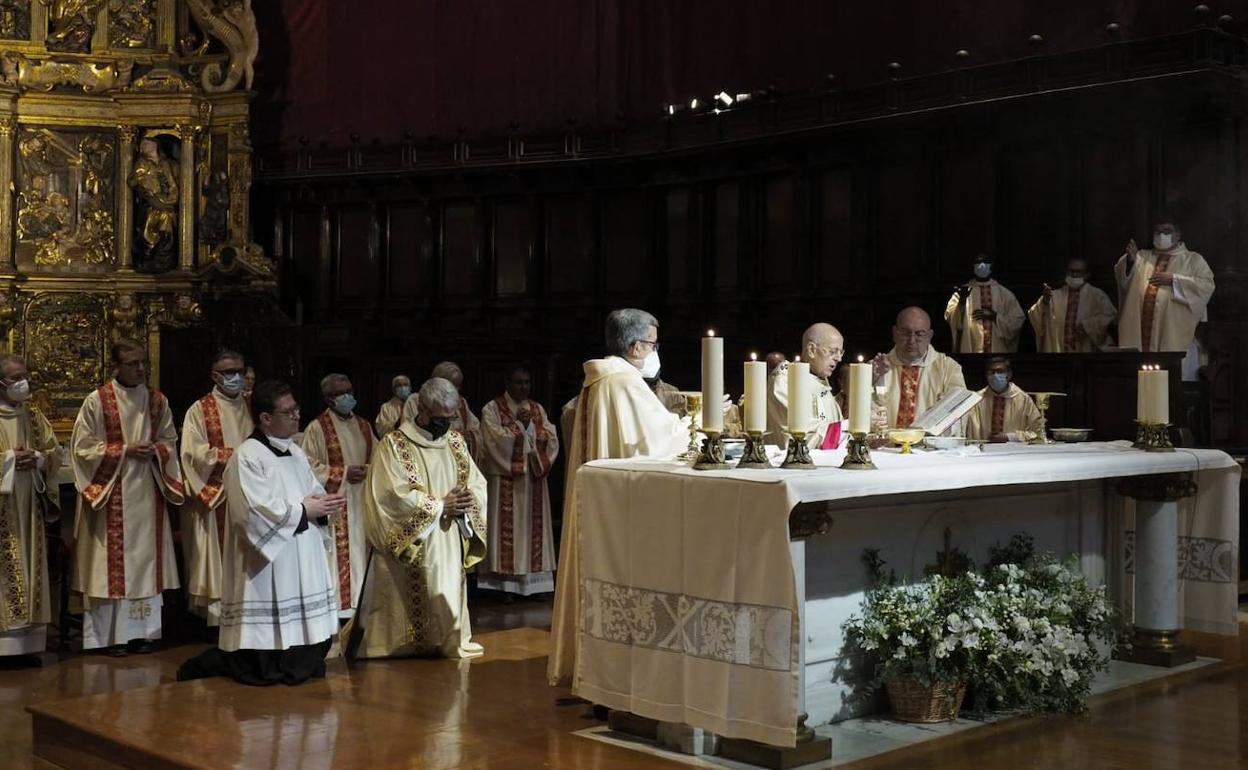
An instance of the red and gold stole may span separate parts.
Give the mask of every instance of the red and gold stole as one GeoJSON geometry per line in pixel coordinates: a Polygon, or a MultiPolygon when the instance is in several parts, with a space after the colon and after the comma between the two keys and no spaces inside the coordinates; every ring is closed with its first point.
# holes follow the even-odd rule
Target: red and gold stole
{"type": "Polygon", "coordinates": [[[896,428],[909,428],[916,416],[917,398],[923,367],[917,366],[902,366],[899,379],[900,385],[900,394],[896,428]]]}
{"type": "MultiPolygon", "coordinates": [[[[983,340],[980,353],[988,353],[992,352],[992,338],[993,320],[985,319],[980,321],[983,340]]],[[[978,286],[979,292],[979,301],[980,309],[993,311],[993,305],[991,284],[987,283],[983,283],[978,286]]]]}
{"type": "Polygon", "coordinates": [[[1063,346],[1063,352],[1072,352],[1076,350],[1078,344],[1077,331],[1077,320],[1081,289],[1077,288],[1067,287],[1067,302],[1064,323],[1063,346]]]}
{"type": "MultiPolygon", "coordinates": [[[[505,395],[495,400],[501,423],[514,437],[511,461],[511,475],[499,479],[499,542],[500,572],[511,575],[515,569],[514,552],[514,477],[523,476],[528,472],[525,455],[525,429],[512,414],[505,395]]],[[[544,572],[543,525],[545,513],[543,486],[539,479],[532,479],[530,485],[531,524],[530,529],[530,572],[544,572]]],[[[543,479],[549,473],[550,463],[547,453],[550,437],[545,427],[545,415],[540,404],[530,400],[528,404],[532,423],[535,427],[535,444],[543,479]]]]}
{"type": "MultiPolygon", "coordinates": [[[[1149,282],[1145,290],[1141,307],[1141,351],[1146,352],[1152,352],[1152,335],[1156,303],[1160,287],[1149,282]]],[[[1170,254],[1158,254],[1153,273],[1167,272],[1170,259],[1170,254]]]]}
{"type": "Polygon", "coordinates": [[[1000,435],[1004,432],[1004,419],[1006,407],[1008,400],[1005,396],[994,394],[993,399],[990,430],[989,437],[1000,435]]]}
{"type": "MultiPolygon", "coordinates": [[[[339,491],[345,478],[346,466],[340,439],[331,413],[327,410],[316,419],[324,435],[329,470],[325,486],[326,492],[335,493],[339,491]]],[[[348,513],[344,512],[334,528],[338,572],[340,608],[347,609],[355,606],[352,601],[352,577],[350,555],[350,543],[348,513]]],[[[365,465],[370,461],[373,448],[373,438],[371,426],[362,418],[355,414],[354,421],[365,440],[366,446],[365,465]]]]}
{"type": "Polygon", "coordinates": [[[225,445],[219,407],[213,394],[209,393],[199,401],[209,445],[216,453],[216,459],[198,496],[199,501],[207,508],[211,508],[213,500],[219,501],[215,513],[219,543],[224,545],[225,506],[221,501],[219,496],[223,482],[223,473],[228,462],[234,451],[225,445]]]}

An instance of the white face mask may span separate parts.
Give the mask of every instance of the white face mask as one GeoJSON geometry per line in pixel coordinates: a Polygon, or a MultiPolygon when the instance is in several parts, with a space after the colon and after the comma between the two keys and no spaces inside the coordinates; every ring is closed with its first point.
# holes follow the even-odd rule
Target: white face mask
{"type": "Polygon", "coordinates": [[[242,392],[244,385],[244,377],[240,374],[230,374],[228,375],[223,375],[221,379],[220,388],[223,393],[229,396],[235,396],[242,392]]]}
{"type": "Polygon", "coordinates": [[[641,373],[643,378],[652,379],[658,376],[661,366],[660,358],[657,350],[652,350],[642,362],[641,373]]]}
{"type": "Polygon", "coordinates": [[[1153,244],[1155,248],[1163,251],[1171,249],[1173,245],[1173,235],[1168,233],[1155,233],[1153,239],[1153,244]]]}
{"type": "Polygon", "coordinates": [[[6,397],[11,401],[17,403],[22,403],[29,399],[31,394],[28,379],[22,379],[10,384],[6,385],[6,397]]]}
{"type": "Polygon", "coordinates": [[[1065,280],[1068,287],[1075,289],[1081,288],[1085,283],[1086,279],[1083,277],[1067,276],[1065,280]]]}

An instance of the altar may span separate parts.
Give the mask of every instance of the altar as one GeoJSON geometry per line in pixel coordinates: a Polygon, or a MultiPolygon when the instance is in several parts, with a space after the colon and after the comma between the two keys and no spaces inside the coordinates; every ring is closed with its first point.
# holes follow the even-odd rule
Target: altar
{"type": "Polygon", "coordinates": [[[1237,634],[1238,466],[1222,451],[1189,449],[1155,453],[1134,450],[1126,441],[1053,446],[1003,445],[901,455],[894,450],[873,453],[879,471],[841,471],[842,452],[813,452],[817,469],[696,471],[681,463],[637,460],[598,461],[579,470],[581,603],[578,609],[578,657],[572,691],[595,703],[663,722],[683,723],[724,736],[781,747],[794,747],[801,715],[809,726],[845,719],[872,708],[872,701],[853,697],[853,662],[843,655],[842,623],[857,610],[870,581],[861,556],[872,548],[901,579],[917,578],[941,551],[955,546],[982,565],[990,548],[1021,532],[1033,536],[1038,550],[1077,555],[1084,574],[1095,584],[1106,583],[1130,621],[1165,635],[1180,627],[1229,636],[1237,634]],[[1150,543],[1147,547],[1135,537],[1136,508],[1150,543]]]}

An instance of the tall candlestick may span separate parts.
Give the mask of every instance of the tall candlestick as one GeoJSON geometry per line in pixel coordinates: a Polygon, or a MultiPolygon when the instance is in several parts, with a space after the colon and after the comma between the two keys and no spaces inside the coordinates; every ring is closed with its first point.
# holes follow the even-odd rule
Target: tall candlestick
{"type": "Polygon", "coordinates": [[[813,415],[812,392],[809,374],[810,364],[796,360],[789,365],[787,373],[788,396],[787,427],[790,433],[806,433],[809,429],[813,415]]]}
{"type": "Polygon", "coordinates": [[[849,393],[849,432],[854,433],[866,433],[870,431],[871,402],[873,368],[871,364],[863,363],[861,355],[858,363],[850,364],[849,393]]]}
{"type": "Polygon", "coordinates": [[[707,335],[702,341],[702,430],[710,432],[723,432],[723,339],[715,336],[713,330],[708,330],[707,335]]]}
{"type": "Polygon", "coordinates": [[[745,432],[764,432],[766,428],[766,404],[767,400],[766,379],[766,362],[757,361],[756,354],[751,353],[751,360],[744,363],[744,397],[745,401],[744,428],[745,432]]]}

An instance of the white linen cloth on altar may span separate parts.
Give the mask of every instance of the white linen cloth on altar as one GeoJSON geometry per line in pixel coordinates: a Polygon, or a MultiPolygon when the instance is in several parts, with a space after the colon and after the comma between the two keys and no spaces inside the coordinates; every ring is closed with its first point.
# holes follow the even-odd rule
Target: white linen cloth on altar
{"type": "MultiPolygon", "coordinates": [[[[744,470],[697,472],[675,461],[597,460],[578,471],[581,529],[579,543],[582,600],[578,619],[578,656],[572,691],[590,701],[658,720],[687,723],[726,736],[792,747],[801,701],[802,629],[788,531],[789,512],[800,503],[1016,484],[1034,484],[1196,471],[1201,494],[1180,504],[1180,537],[1197,535],[1228,543],[1232,560],[1238,539],[1237,488],[1239,469],[1227,454],[1213,450],[1180,450],[1174,453],[1144,453],[1119,442],[1076,445],[989,447],[984,451],[899,454],[885,450],[872,453],[879,472],[839,472],[843,451],[812,452],[818,471],[744,470]]],[[[1188,580],[1182,586],[1185,627],[1236,634],[1236,584],[1188,580]]]]}

